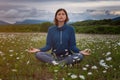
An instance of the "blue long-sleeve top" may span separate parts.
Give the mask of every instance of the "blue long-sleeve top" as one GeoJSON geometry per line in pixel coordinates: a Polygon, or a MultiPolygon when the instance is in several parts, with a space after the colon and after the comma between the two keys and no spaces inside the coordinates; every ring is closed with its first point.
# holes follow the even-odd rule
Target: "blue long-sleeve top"
{"type": "Polygon", "coordinates": [[[42,48],[40,48],[40,51],[44,52],[50,50],[51,48],[53,52],[53,49],[55,53],[64,53],[66,49],[75,53],[79,53],[80,50],[76,47],[76,41],[74,28],[72,26],[65,24],[63,26],[59,28],[60,27],[55,26],[51,26],[48,30],[48,32],[46,42],[46,46],[42,48]]]}

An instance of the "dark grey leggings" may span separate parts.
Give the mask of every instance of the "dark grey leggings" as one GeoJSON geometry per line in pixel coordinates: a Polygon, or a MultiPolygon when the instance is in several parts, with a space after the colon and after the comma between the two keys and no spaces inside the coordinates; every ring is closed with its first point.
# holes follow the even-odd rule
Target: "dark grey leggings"
{"type": "MultiPolygon", "coordinates": [[[[66,57],[58,57],[57,61],[60,62],[65,62],[65,64],[70,65],[68,64],[72,64],[76,62],[80,62],[83,58],[84,56],[80,53],[77,53],[70,55],[66,57]]],[[[56,61],[57,60],[53,57],[54,56],[45,52],[39,52],[37,53],[36,54],[36,58],[41,61],[44,62],[52,64],[52,61],[56,61]]]]}

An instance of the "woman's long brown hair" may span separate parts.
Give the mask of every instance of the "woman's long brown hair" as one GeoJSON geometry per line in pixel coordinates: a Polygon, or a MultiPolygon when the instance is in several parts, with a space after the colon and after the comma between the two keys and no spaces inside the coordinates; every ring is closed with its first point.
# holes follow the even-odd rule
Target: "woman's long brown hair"
{"type": "Polygon", "coordinates": [[[69,21],[68,15],[66,10],[62,8],[61,8],[57,10],[55,14],[54,21],[54,23],[57,27],[58,25],[58,20],[56,18],[58,12],[60,11],[64,11],[66,16],[66,20],[65,20],[64,24],[69,21]]]}

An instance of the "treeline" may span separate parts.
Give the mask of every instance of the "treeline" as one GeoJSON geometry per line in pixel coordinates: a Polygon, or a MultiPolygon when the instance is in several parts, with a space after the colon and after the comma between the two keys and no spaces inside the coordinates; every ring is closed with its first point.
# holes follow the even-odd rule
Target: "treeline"
{"type": "Polygon", "coordinates": [[[101,20],[89,20],[77,22],[76,22],[71,25],[78,26],[85,26],[98,25],[111,25],[109,26],[114,25],[115,26],[120,25],[120,20],[116,20],[108,19],[105,19],[101,20]]]}
{"type": "Polygon", "coordinates": [[[89,25],[91,26],[75,26],[75,29],[77,33],[84,33],[97,34],[120,34],[120,26],[117,26],[113,25],[115,26],[105,25],[97,25],[99,26],[93,25],[89,25]]]}
{"type": "Polygon", "coordinates": [[[120,20],[105,19],[103,20],[90,20],[78,22],[73,23],[72,25],[75,26],[75,29],[77,33],[89,33],[104,34],[120,34],[120,20]]]}
{"type": "MultiPolygon", "coordinates": [[[[109,19],[106,19],[102,20],[90,20],[78,22],[76,22],[69,25],[75,26],[74,27],[76,31],[76,33],[88,33],[95,34],[93,33],[98,34],[120,34],[120,20],[113,20],[109,19]]],[[[49,27],[54,24],[49,22],[43,22],[45,23],[37,24],[16,24],[12,25],[14,24],[8,25],[0,25],[0,32],[47,32],[49,27]]]]}
{"type": "Polygon", "coordinates": [[[0,25],[0,32],[47,32],[49,27],[54,24],[50,23],[51,22],[43,22],[45,23],[37,24],[16,24],[4,25],[0,25]]]}

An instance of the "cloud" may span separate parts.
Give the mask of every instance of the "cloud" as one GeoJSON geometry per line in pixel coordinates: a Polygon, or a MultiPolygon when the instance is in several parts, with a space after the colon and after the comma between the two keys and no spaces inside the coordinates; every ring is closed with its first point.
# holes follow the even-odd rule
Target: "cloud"
{"type": "Polygon", "coordinates": [[[9,21],[13,23],[17,21],[25,20],[26,19],[37,19],[46,20],[44,19],[50,20],[49,16],[50,18],[52,14],[52,13],[49,12],[44,10],[39,10],[34,8],[30,8],[29,9],[27,8],[26,8],[22,9],[24,8],[20,8],[18,9],[14,9],[4,10],[0,10],[0,14],[3,14],[1,15],[0,16],[0,18],[5,21],[8,21],[9,23],[9,21]]]}
{"type": "Polygon", "coordinates": [[[118,15],[120,15],[120,11],[112,11],[111,14],[118,15]]]}
{"type": "Polygon", "coordinates": [[[113,0],[95,0],[63,0],[0,0],[0,19],[1,19],[5,21],[11,22],[13,23],[19,20],[30,19],[48,20],[53,20],[55,12],[58,8],[65,8],[67,11],[69,15],[71,21],[83,20],[90,19],[97,19],[112,18],[118,16],[120,16],[120,8],[119,10],[120,5],[120,1],[118,0],[113,1],[113,0]]]}
{"type": "MultiPolygon", "coordinates": [[[[97,0],[0,0],[2,2],[53,2],[58,1],[65,2],[63,1],[68,2],[86,2],[91,1],[89,2],[94,1],[99,1],[97,0]]],[[[99,0],[102,1],[112,1],[114,0],[99,0]]],[[[119,1],[120,0],[116,0],[114,1],[119,1]]]]}

